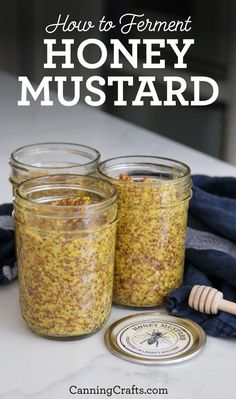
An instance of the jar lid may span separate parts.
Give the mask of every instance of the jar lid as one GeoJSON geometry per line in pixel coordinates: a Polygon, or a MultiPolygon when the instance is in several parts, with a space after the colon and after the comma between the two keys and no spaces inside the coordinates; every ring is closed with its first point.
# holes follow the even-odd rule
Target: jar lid
{"type": "Polygon", "coordinates": [[[117,356],[132,362],[143,364],[158,365],[175,364],[190,359],[198,354],[204,346],[206,341],[206,336],[202,328],[191,320],[173,316],[164,313],[150,312],[132,315],[121,319],[111,325],[106,332],[105,337],[105,342],[109,350],[117,356]]]}

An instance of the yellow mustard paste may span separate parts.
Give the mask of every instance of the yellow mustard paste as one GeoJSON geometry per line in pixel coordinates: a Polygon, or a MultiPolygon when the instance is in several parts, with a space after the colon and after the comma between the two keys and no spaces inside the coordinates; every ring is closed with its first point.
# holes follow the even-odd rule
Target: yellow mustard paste
{"type": "Polygon", "coordinates": [[[188,201],[181,201],[181,196],[177,187],[168,180],[159,182],[149,178],[136,179],[122,173],[118,179],[112,181],[119,193],[118,210],[118,219],[116,247],[113,299],[116,304],[135,307],[149,307],[163,304],[169,292],[178,287],[182,282],[184,266],[186,224],[187,224],[188,201]]]}
{"type": "MultiPolygon", "coordinates": [[[[108,215],[105,211],[102,215],[95,217],[91,221],[91,215],[86,218],[86,209],[82,211],[81,219],[69,218],[63,228],[59,218],[55,219],[42,220],[34,211],[24,213],[24,206],[19,209],[15,207],[17,252],[20,284],[20,302],[22,314],[29,327],[39,334],[54,337],[76,337],[94,332],[100,328],[109,316],[112,298],[115,239],[116,223],[107,223],[108,215]]],[[[93,200],[88,195],[76,198],[66,198],[49,203],[50,208],[63,206],[63,211],[66,215],[66,206],[87,205],[93,204],[93,200]]]]}

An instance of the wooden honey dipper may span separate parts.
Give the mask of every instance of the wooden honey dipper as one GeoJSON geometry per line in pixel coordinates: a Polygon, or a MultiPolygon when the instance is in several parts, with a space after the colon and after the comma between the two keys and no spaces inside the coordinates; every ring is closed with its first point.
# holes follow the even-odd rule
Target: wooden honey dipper
{"type": "Polygon", "coordinates": [[[220,310],[231,314],[236,315],[236,303],[223,299],[223,293],[212,287],[199,285],[194,285],[190,293],[188,302],[189,306],[197,311],[208,314],[217,314],[220,310]]]}

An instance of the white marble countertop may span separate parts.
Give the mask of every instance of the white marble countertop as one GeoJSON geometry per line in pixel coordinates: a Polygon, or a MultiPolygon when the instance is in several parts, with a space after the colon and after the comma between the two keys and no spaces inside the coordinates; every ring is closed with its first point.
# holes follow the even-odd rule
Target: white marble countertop
{"type": "MultiPolygon", "coordinates": [[[[18,296],[18,283],[14,282],[10,286],[0,288],[0,399],[21,399],[25,398],[54,399],[64,399],[73,397],[90,398],[105,398],[105,395],[71,395],[68,388],[72,385],[80,387],[112,387],[116,385],[129,388],[134,384],[139,387],[168,388],[168,399],[218,399],[226,397],[232,399],[236,397],[233,381],[235,376],[236,348],[236,341],[219,339],[208,337],[207,344],[203,352],[192,360],[177,366],[145,366],[124,361],[112,355],[106,348],[103,341],[104,333],[108,325],[119,318],[136,312],[113,307],[110,319],[101,331],[87,339],[69,342],[50,341],[37,336],[27,329],[19,313],[18,296]]],[[[0,73],[0,183],[0,202],[11,201],[11,191],[8,181],[8,158],[11,151],[20,146],[30,143],[48,141],[59,141],[76,142],[93,146],[101,151],[103,158],[121,155],[136,154],[157,155],[178,158],[190,165],[193,173],[205,173],[213,175],[236,175],[236,168],[220,161],[101,112],[83,105],[71,109],[58,106],[45,108],[35,105],[29,108],[17,108],[17,100],[19,96],[19,87],[16,79],[4,73],[0,73]]],[[[160,395],[113,395],[117,398],[153,398],[160,395]]]]}

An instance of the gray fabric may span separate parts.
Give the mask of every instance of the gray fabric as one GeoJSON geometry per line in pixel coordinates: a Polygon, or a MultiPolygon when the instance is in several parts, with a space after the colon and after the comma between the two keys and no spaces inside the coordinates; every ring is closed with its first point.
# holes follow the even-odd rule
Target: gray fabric
{"type": "Polygon", "coordinates": [[[2,228],[6,230],[14,230],[14,225],[12,217],[8,215],[3,215],[5,216],[0,216],[0,228],[2,228]]]}
{"type": "Polygon", "coordinates": [[[195,230],[191,228],[187,228],[186,243],[186,248],[190,248],[200,250],[212,250],[221,251],[226,253],[234,257],[236,257],[236,245],[232,242],[226,239],[216,235],[212,233],[195,230]]]}
{"type": "Polygon", "coordinates": [[[5,277],[10,281],[14,279],[17,275],[17,266],[16,262],[15,262],[13,267],[7,266],[9,265],[4,265],[2,268],[2,272],[5,277]]]}

